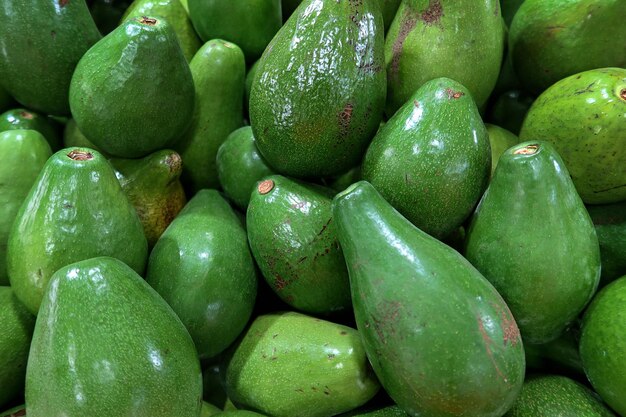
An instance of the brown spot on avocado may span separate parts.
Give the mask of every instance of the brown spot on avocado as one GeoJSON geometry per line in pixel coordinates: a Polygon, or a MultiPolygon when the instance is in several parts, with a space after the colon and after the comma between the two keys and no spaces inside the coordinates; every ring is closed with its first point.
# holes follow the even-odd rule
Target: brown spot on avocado
{"type": "Polygon", "coordinates": [[[536,153],[539,149],[539,145],[537,144],[531,144],[533,145],[528,145],[524,147],[517,149],[512,153],[515,155],[531,155],[536,153]]]}
{"type": "Polygon", "coordinates": [[[268,193],[273,189],[275,184],[273,180],[268,179],[263,181],[259,183],[257,188],[258,192],[262,195],[264,195],[268,193]]]}
{"type": "Polygon", "coordinates": [[[620,97],[622,100],[626,100],[626,88],[625,88],[620,91],[620,97]]]}
{"type": "Polygon", "coordinates": [[[354,107],[352,103],[348,102],[343,109],[338,115],[339,126],[342,136],[347,136],[352,118],[353,111],[354,107]]]}
{"type": "Polygon", "coordinates": [[[59,5],[62,7],[64,7],[69,4],[69,0],[59,0],[59,5]]]}
{"type": "Polygon", "coordinates": [[[464,96],[464,93],[459,91],[455,91],[449,88],[447,88],[446,91],[447,94],[449,99],[458,99],[463,96],[464,96]]]}
{"type": "Polygon", "coordinates": [[[408,7],[403,14],[398,35],[392,47],[392,58],[390,68],[391,76],[393,79],[397,79],[399,70],[399,66],[404,44],[409,34],[415,27],[418,19],[410,13],[408,7]]]}
{"type": "Polygon", "coordinates": [[[497,374],[506,382],[508,382],[507,378],[504,375],[499,368],[491,350],[491,345],[493,342],[486,330],[481,315],[477,316],[477,320],[479,331],[484,342],[486,352],[490,360],[494,366],[497,374]]]}
{"type": "Polygon", "coordinates": [[[139,20],[139,24],[140,23],[145,25],[154,26],[158,23],[158,20],[154,18],[151,18],[146,16],[142,16],[139,20]]]}
{"type": "Polygon", "coordinates": [[[26,410],[24,409],[20,409],[22,410],[19,410],[15,413],[12,414],[8,417],[19,417],[26,416],[26,410]]]}
{"type": "Polygon", "coordinates": [[[21,117],[25,119],[30,120],[34,119],[34,115],[31,113],[27,111],[21,111],[20,114],[21,117]]]}
{"type": "Polygon", "coordinates": [[[71,151],[66,155],[71,159],[77,161],[84,161],[93,159],[93,154],[87,151],[79,150],[75,149],[71,151]]]}
{"type": "Polygon", "coordinates": [[[421,14],[421,19],[428,25],[432,25],[438,23],[443,15],[443,9],[440,0],[430,0],[429,5],[421,14]]]}

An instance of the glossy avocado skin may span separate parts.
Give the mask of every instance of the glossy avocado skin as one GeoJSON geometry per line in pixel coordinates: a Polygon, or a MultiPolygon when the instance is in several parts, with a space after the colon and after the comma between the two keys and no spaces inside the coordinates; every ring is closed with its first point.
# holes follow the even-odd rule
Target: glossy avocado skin
{"type": "Polygon", "coordinates": [[[147,244],[141,223],[134,208],[128,200],[116,178],[113,169],[104,157],[95,151],[85,148],[67,148],[52,155],[44,166],[21,206],[12,227],[8,244],[7,265],[11,285],[16,295],[33,314],[37,314],[45,290],[52,274],[60,268],[73,262],[98,256],[114,256],[125,262],[138,273],[143,273],[147,258],[147,244]]]}
{"type": "Polygon", "coordinates": [[[381,387],[369,365],[359,334],[355,329],[294,312],[280,312],[257,317],[241,339],[224,358],[221,369],[228,395],[234,403],[276,417],[330,417],[357,407],[371,399],[381,387]]]}
{"type": "Polygon", "coordinates": [[[191,125],[176,148],[183,160],[183,174],[182,179],[188,190],[192,193],[204,188],[219,188],[219,183],[216,162],[216,155],[220,146],[232,132],[243,125],[243,105],[245,70],[245,61],[241,49],[233,43],[217,39],[206,42],[199,50],[190,63],[190,67],[196,89],[196,105],[191,125]]]}
{"type": "Polygon", "coordinates": [[[61,1],[55,0],[22,0],[5,2],[0,7],[0,79],[3,86],[16,100],[26,107],[46,114],[69,115],[68,91],[73,72],[78,62],[85,52],[102,37],[91,16],[84,0],[61,1]]]}
{"type": "Polygon", "coordinates": [[[514,134],[507,130],[498,126],[491,124],[485,124],[489,137],[492,158],[491,163],[491,176],[493,176],[499,158],[506,150],[520,142],[519,138],[514,134]]]}
{"type": "Polygon", "coordinates": [[[600,247],[601,267],[601,281],[600,285],[603,286],[616,279],[626,274],[626,201],[623,202],[604,205],[588,205],[587,210],[594,224],[600,247]]]}
{"type": "Polygon", "coordinates": [[[106,257],[97,257],[65,266],[55,273],[42,303],[39,319],[35,327],[27,372],[26,398],[27,416],[33,417],[87,416],[98,417],[125,417],[130,415],[138,417],[198,417],[201,408],[202,376],[193,341],[176,315],[163,299],[132,269],[117,259],[106,257]]]}
{"type": "Polygon", "coordinates": [[[362,172],[363,178],[372,184],[390,204],[423,231],[437,238],[444,238],[458,228],[471,213],[487,185],[490,173],[491,154],[488,134],[469,91],[458,82],[445,78],[439,78],[428,82],[418,89],[407,102],[381,129],[370,145],[363,161],[362,172]]]}
{"type": "Polygon", "coordinates": [[[172,146],[189,125],[193,112],[195,100],[194,84],[189,67],[172,28],[164,19],[152,19],[136,18],[123,23],[95,45],[82,57],[75,70],[70,87],[70,104],[73,116],[81,132],[93,143],[111,155],[126,158],[139,158],[160,149],[172,146]]]}
{"type": "Polygon", "coordinates": [[[511,410],[504,417],[553,417],[557,416],[586,417],[613,417],[614,415],[602,402],[595,393],[583,385],[567,377],[554,375],[541,375],[526,379],[522,391],[511,410]]]}
{"type": "Polygon", "coordinates": [[[524,377],[525,364],[524,351],[518,328],[506,304],[488,281],[457,252],[418,229],[389,205],[369,183],[362,180],[336,196],[333,202],[333,213],[349,273],[356,322],[369,358],[376,373],[387,393],[408,415],[433,417],[466,416],[501,416],[511,407],[521,388],[524,377]]]}
{"type": "Polygon", "coordinates": [[[53,123],[46,117],[34,112],[21,108],[15,108],[7,111],[0,115],[0,132],[8,130],[16,129],[35,130],[42,134],[49,144],[53,151],[59,150],[62,147],[61,140],[53,123]]]}
{"type": "Polygon", "coordinates": [[[626,67],[626,27],[622,24],[626,18],[626,8],[621,0],[525,0],[517,11],[510,27],[509,46],[515,71],[526,90],[538,94],[560,80],[574,74],[592,69],[610,67],[626,67]]]}
{"type": "Polygon", "coordinates": [[[620,415],[626,415],[626,347],[626,312],[624,308],[626,301],[626,275],[609,284],[596,295],[583,317],[580,345],[580,353],[586,375],[594,388],[606,403],[620,415]]]}
{"type": "Polygon", "coordinates": [[[498,0],[487,0],[478,2],[474,0],[403,0],[385,39],[385,52],[388,82],[388,90],[386,114],[389,117],[409,99],[413,93],[427,81],[440,77],[447,77],[456,80],[467,87],[479,107],[484,105],[496,83],[502,60],[504,45],[504,33],[498,0]]]}
{"type": "Polygon", "coordinates": [[[256,296],[257,282],[254,262],[248,246],[246,233],[238,217],[225,199],[215,190],[200,190],[189,202],[167,229],[156,244],[150,256],[146,280],[170,305],[186,326],[194,341],[201,359],[212,358],[228,347],[242,331],[251,315],[256,296]]]}
{"type": "Polygon", "coordinates": [[[23,202],[44,165],[52,153],[49,145],[41,134],[32,130],[13,130],[0,133],[0,262],[0,285],[9,285],[9,279],[7,271],[7,259],[6,254],[9,235],[13,222],[23,202]]]}
{"type": "Polygon", "coordinates": [[[296,309],[313,314],[327,314],[350,309],[351,305],[348,275],[342,252],[337,239],[336,228],[331,209],[333,191],[318,188],[280,176],[274,175],[259,183],[252,193],[246,216],[249,242],[256,261],[265,279],[274,292],[285,302],[296,309]]]}
{"type": "Polygon", "coordinates": [[[327,1],[305,0],[276,35],[264,53],[253,81],[250,100],[250,120],[259,151],[270,165],[280,174],[297,177],[317,177],[341,174],[359,163],[367,145],[375,133],[381,120],[386,91],[386,79],[384,63],[382,16],[376,0],[350,1],[327,1]]]}
{"type": "Polygon", "coordinates": [[[2,337],[0,341],[0,387],[0,409],[4,407],[23,392],[26,372],[26,368],[33,329],[35,325],[35,319],[17,299],[10,287],[0,286],[0,333],[2,337]]]}
{"type": "Polygon", "coordinates": [[[626,200],[626,131],[623,127],[626,120],[626,68],[604,68],[584,72],[566,78],[553,85],[536,100],[526,116],[520,134],[520,139],[524,141],[535,140],[543,140],[552,143],[563,159],[581,197],[586,204],[605,204],[626,200]]]}
{"type": "Polygon", "coordinates": [[[511,309],[525,341],[537,344],[546,343],[558,337],[585,307],[597,289],[600,273],[600,256],[598,242],[594,227],[559,155],[549,143],[535,141],[522,143],[509,149],[501,156],[493,178],[473,216],[467,234],[465,254],[467,259],[497,288],[511,309]]]}

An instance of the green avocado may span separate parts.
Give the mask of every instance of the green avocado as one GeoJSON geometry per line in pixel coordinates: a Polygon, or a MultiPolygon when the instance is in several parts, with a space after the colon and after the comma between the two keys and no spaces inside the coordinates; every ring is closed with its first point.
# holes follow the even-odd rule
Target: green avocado
{"type": "Polygon", "coordinates": [[[500,157],[506,150],[520,142],[518,137],[509,131],[496,125],[489,124],[485,124],[489,137],[492,158],[491,161],[491,175],[492,177],[500,157]]]}
{"type": "Polygon", "coordinates": [[[172,309],[136,272],[119,260],[108,257],[97,257],[68,265],[55,272],[46,291],[33,335],[31,352],[28,362],[25,397],[28,417],[75,416],[105,417],[199,417],[202,401],[202,379],[200,365],[192,339],[172,309]]]}
{"type": "Polygon", "coordinates": [[[244,410],[231,410],[229,411],[223,411],[219,413],[214,415],[216,417],[265,417],[265,415],[250,411],[244,410]]]}
{"type": "Polygon", "coordinates": [[[9,285],[9,279],[7,271],[7,245],[11,228],[19,209],[47,160],[53,154],[49,145],[41,134],[32,130],[11,130],[0,133],[0,285],[9,285]]]}
{"type": "Polygon", "coordinates": [[[626,201],[604,205],[588,205],[587,210],[594,224],[600,245],[601,271],[600,285],[604,286],[610,282],[626,274],[626,201]]]}
{"type": "Polygon", "coordinates": [[[384,26],[386,30],[391,26],[391,24],[396,16],[396,14],[402,0],[379,0],[379,1],[383,15],[384,26]]]}
{"type": "Polygon", "coordinates": [[[14,129],[33,130],[37,131],[44,136],[53,151],[59,150],[62,146],[61,139],[57,131],[53,121],[37,113],[21,108],[9,110],[0,115],[0,132],[14,129]]]}
{"type": "Polygon", "coordinates": [[[348,268],[356,321],[368,358],[387,393],[408,414],[414,416],[443,417],[458,416],[487,417],[502,416],[512,405],[522,386],[525,368],[524,350],[517,325],[504,301],[492,285],[459,253],[415,227],[389,204],[368,182],[360,181],[336,196],[333,202],[333,214],[348,268]]]}
{"type": "Polygon", "coordinates": [[[25,405],[21,405],[13,408],[4,412],[0,412],[0,417],[21,417],[26,416],[26,409],[25,405]]]}
{"type": "Polygon", "coordinates": [[[380,386],[370,367],[358,332],[352,328],[294,312],[281,312],[257,317],[241,339],[223,359],[222,372],[228,394],[235,404],[276,417],[330,417],[363,405],[376,394],[380,386]]]}
{"type": "Polygon", "coordinates": [[[501,6],[501,12],[504,19],[506,25],[510,26],[515,15],[521,5],[525,0],[500,0],[501,6]]]}
{"type": "Polygon", "coordinates": [[[524,92],[519,90],[511,90],[503,93],[496,98],[489,112],[489,122],[504,128],[517,135],[519,134],[525,117],[532,105],[535,99],[531,96],[524,92]]]}
{"type": "Polygon", "coordinates": [[[348,276],[342,252],[337,239],[335,223],[331,211],[332,191],[293,180],[274,174],[260,183],[252,193],[246,216],[249,242],[256,261],[267,283],[282,300],[294,308],[312,314],[327,314],[350,309],[351,305],[348,276]]]}
{"type": "Polygon", "coordinates": [[[377,0],[336,1],[304,0],[296,11],[279,31],[263,54],[252,83],[250,102],[250,121],[260,154],[280,174],[302,178],[328,176],[340,174],[359,164],[366,148],[378,128],[382,115],[386,91],[386,78],[384,64],[384,36],[382,16],[377,0]]]}
{"type": "Polygon", "coordinates": [[[76,147],[80,147],[89,148],[97,151],[101,153],[104,157],[109,157],[109,155],[91,142],[85,136],[79,129],[74,119],[72,117],[66,124],[63,133],[63,145],[65,148],[76,147]]]}
{"type": "Polygon", "coordinates": [[[586,375],[593,387],[607,404],[622,416],[626,415],[626,311],[624,307],[626,303],[626,275],[609,284],[596,295],[583,316],[580,344],[580,353],[586,375]]]}
{"type": "Polygon", "coordinates": [[[439,77],[421,86],[393,117],[381,128],[368,149],[363,162],[362,177],[375,187],[388,202],[421,230],[438,238],[444,238],[460,226],[471,213],[486,187],[489,180],[491,161],[489,137],[472,96],[464,86],[453,80],[439,77]]]}
{"type": "Polygon", "coordinates": [[[584,202],[588,204],[606,204],[626,200],[626,130],[623,125],[626,121],[626,68],[605,68],[592,70],[568,77],[556,83],[543,93],[534,103],[526,116],[520,134],[520,139],[524,141],[541,140],[552,143],[563,159],[578,191],[584,202]]]}
{"type": "Polygon", "coordinates": [[[217,414],[221,413],[222,411],[221,409],[211,404],[204,401],[203,401],[201,410],[200,417],[209,417],[214,416],[217,414]]]}
{"type": "Polygon", "coordinates": [[[465,257],[496,287],[511,309],[525,341],[537,344],[546,343],[558,337],[586,306],[597,289],[600,273],[600,257],[598,241],[593,224],[570,178],[564,163],[553,147],[547,142],[534,141],[521,143],[507,150],[501,157],[491,182],[472,218],[466,240],[465,257]]]}
{"type": "Polygon", "coordinates": [[[141,223],[134,208],[128,200],[121,187],[110,164],[96,151],[85,148],[66,148],[52,155],[47,161],[18,211],[10,233],[7,252],[7,268],[11,285],[16,295],[32,314],[37,314],[45,290],[52,274],[60,268],[73,262],[98,256],[114,256],[125,262],[138,273],[143,273],[147,258],[147,244],[141,223]]]}
{"type": "Polygon", "coordinates": [[[504,41],[504,31],[498,0],[403,0],[400,5],[396,17],[390,27],[385,42],[385,53],[388,82],[388,90],[386,114],[389,118],[427,81],[440,77],[447,77],[455,80],[467,87],[478,106],[482,107],[487,100],[497,81],[503,57],[504,41]]]}
{"type": "Polygon", "coordinates": [[[127,20],[87,51],[76,67],[70,87],[70,105],[73,116],[81,132],[94,144],[113,156],[125,158],[138,158],[167,147],[172,147],[188,126],[192,118],[195,100],[194,85],[190,70],[173,29],[164,19],[144,17],[127,20]]]}
{"type": "Polygon", "coordinates": [[[187,328],[195,343],[199,356],[202,360],[214,357],[228,347],[242,331],[251,315],[256,296],[257,282],[254,261],[248,245],[246,233],[238,217],[225,199],[215,190],[201,190],[194,196],[161,236],[150,255],[146,277],[147,282],[167,301],[187,328]]]}
{"type": "Polygon", "coordinates": [[[367,406],[341,415],[338,417],[408,417],[409,415],[405,412],[397,405],[393,405],[389,406],[373,409],[367,406]]]}
{"type": "Polygon", "coordinates": [[[0,8],[0,84],[23,106],[45,114],[67,115],[71,112],[68,100],[68,92],[75,67],[85,52],[101,38],[84,0],[21,0],[4,2],[0,8]]]}
{"type": "Polygon", "coordinates": [[[244,103],[244,107],[246,111],[246,114],[249,114],[250,92],[251,94],[252,83],[256,74],[257,70],[259,66],[259,59],[250,66],[246,74],[245,82],[244,103]]]}

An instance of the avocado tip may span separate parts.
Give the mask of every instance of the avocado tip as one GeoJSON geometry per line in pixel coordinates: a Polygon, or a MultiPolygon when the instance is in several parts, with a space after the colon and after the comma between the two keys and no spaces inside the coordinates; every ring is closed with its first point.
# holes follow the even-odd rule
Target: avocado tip
{"type": "Polygon", "coordinates": [[[262,195],[264,195],[270,192],[274,187],[274,181],[270,179],[263,181],[259,183],[257,188],[259,193],[262,195]]]}
{"type": "Polygon", "coordinates": [[[93,159],[93,155],[92,153],[87,151],[79,150],[73,149],[75,150],[70,151],[67,155],[70,159],[77,161],[84,161],[93,159]]]}
{"type": "Polygon", "coordinates": [[[531,155],[536,153],[539,149],[539,145],[537,144],[531,144],[515,150],[513,153],[515,155],[531,155]]]}

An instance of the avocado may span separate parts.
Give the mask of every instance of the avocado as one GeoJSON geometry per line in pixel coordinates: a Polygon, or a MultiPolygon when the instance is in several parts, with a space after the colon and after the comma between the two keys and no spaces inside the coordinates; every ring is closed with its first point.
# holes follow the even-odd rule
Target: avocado
{"type": "Polygon", "coordinates": [[[626,312],[623,308],[626,302],[626,276],[623,276],[603,288],[594,298],[583,317],[580,344],[580,353],[585,373],[593,387],[607,404],[620,415],[626,415],[626,312]]]}
{"type": "Polygon", "coordinates": [[[211,404],[204,401],[203,401],[201,410],[200,417],[209,417],[213,416],[222,412],[222,410],[215,406],[211,404]]]}
{"type": "Polygon", "coordinates": [[[109,155],[91,142],[85,136],[79,129],[74,119],[72,117],[66,124],[63,133],[63,145],[65,148],[76,147],[80,147],[89,148],[95,150],[99,152],[108,159],[109,155]]]}
{"type": "Polygon", "coordinates": [[[273,175],[262,180],[252,193],[246,216],[249,243],[257,263],[266,281],[276,294],[286,303],[296,309],[307,313],[324,315],[347,310],[351,307],[349,280],[342,252],[337,239],[335,223],[331,211],[331,203],[334,192],[290,179],[279,175],[273,175]]]}
{"type": "Polygon", "coordinates": [[[228,411],[223,411],[219,413],[214,415],[216,417],[266,417],[262,414],[260,414],[255,412],[244,410],[232,410],[228,411]]]}
{"type": "Polygon", "coordinates": [[[386,91],[386,79],[384,60],[382,15],[377,0],[334,1],[304,0],[296,11],[279,31],[265,50],[252,83],[250,102],[250,121],[259,151],[269,165],[282,175],[304,178],[330,176],[342,173],[359,164],[366,148],[378,128],[382,115],[386,91]]]}
{"type": "Polygon", "coordinates": [[[31,130],[35,130],[42,134],[49,144],[53,151],[57,151],[62,147],[61,139],[52,120],[35,112],[20,108],[15,108],[7,111],[0,115],[0,132],[14,129],[31,130]]]}
{"type": "Polygon", "coordinates": [[[389,28],[395,17],[400,4],[402,0],[379,0],[381,8],[383,15],[384,26],[386,30],[389,28]]]}
{"type": "Polygon", "coordinates": [[[606,204],[626,200],[626,131],[623,127],[626,120],[626,68],[606,68],[592,70],[568,77],[554,84],[535,101],[525,118],[520,134],[520,139],[524,141],[541,140],[552,143],[563,159],[578,191],[584,202],[588,204],[606,204]]]}
{"type": "Polygon", "coordinates": [[[66,148],[54,154],[48,159],[18,211],[10,233],[7,252],[7,268],[11,285],[18,299],[23,302],[32,314],[37,314],[44,292],[53,273],[67,264],[96,256],[114,256],[125,262],[138,273],[143,273],[147,258],[147,244],[141,223],[134,208],[124,194],[111,166],[103,156],[96,151],[85,148],[66,148]]]}
{"type": "Polygon", "coordinates": [[[509,28],[515,15],[521,5],[525,0],[500,0],[501,6],[501,13],[506,24],[509,28]]]}
{"type": "Polygon", "coordinates": [[[402,410],[398,405],[392,405],[378,408],[365,407],[341,415],[338,417],[408,417],[409,415],[402,410]]]}
{"type": "Polygon", "coordinates": [[[417,228],[398,212],[367,181],[359,181],[333,199],[333,218],[337,224],[339,240],[348,266],[356,322],[368,357],[382,385],[391,398],[409,415],[434,417],[467,416],[502,416],[512,405],[522,386],[525,368],[524,350],[517,325],[506,304],[493,286],[468,262],[459,253],[417,228]]]}
{"type": "Polygon", "coordinates": [[[403,0],[397,11],[396,17],[390,27],[385,42],[385,53],[388,82],[388,90],[386,114],[389,118],[427,81],[441,77],[451,78],[467,87],[478,107],[482,107],[487,100],[497,81],[503,57],[504,41],[504,30],[498,0],[486,0],[478,2],[474,0],[403,0]]]}
{"type": "Polygon", "coordinates": [[[139,158],[161,149],[174,146],[176,141],[188,127],[193,113],[195,99],[194,85],[190,70],[173,29],[164,19],[144,16],[127,21],[118,27],[87,51],[78,64],[72,78],[70,89],[70,107],[78,128],[94,144],[113,156],[125,158],[139,158]]]}
{"type": "Polygon", "coordinates": [[[587,210],[594,224],[600,247],[601,271],[600,285],[604,286],[610,282],[626,274],[626,201],[604,205],[588,205],[587,210]]]}
{"type": "Polygon", "coordinates": [[[462,84],[447,78],[439,78],[422,85],[393,117],[382,127],[369,146],[362,165],[362,176],[395,208],[421,230],[437,238],[444,238],[458,228],[472,212],[488,183],[491,167],[491,155],[489,137],[470,92],[462,84]]]}
{"type": "Polygon", "coordinates": [[[224,409],[228,399],[220,377],[220,371],[219,360],[209,362],[212,362],[203,370],[203,400],[216,406],[220,409],[224,409]]]}
{"type": "Polygon", "coordinates": [[[509,131],[493,124],[485,124],[488,134],[490,143],[492,160],[491,158],[491,176],[493,176],[499,158],[506,150],[520,142],[518,137],[509,131]]]}
{"type": "Polygon", "coordinates": [[[228,395],[234,403],[276,417],[330,417],[355,408],[365,403],[375,395],[380,386],[370,367],[358,332],[353,328],[293,312],[280,312],[257,317],[240,340],[223,359],[221,370],[228,395]]]}
{"type": "Polygon", "coordinates": [[[250,66],[246,74],[245,80],[244,103],[245,113],[249,115],[249,111],[250,95],[252,86],[252,82],[256,74],[259,64],[259,59],[250,66]]]}
{"type": "Polygon", "coordinates": [[[488,121],[493,124],[497,125],[508,130],[514,134],[519,135],[524,119],[535,99],[524,91],[516,90],[509,90],[498,96],[491,107],[488,116],[488,121]]]}
{"type": "Polygon", "coordinates": [[[19,209],[47,160],[52,154],[49,144],[39,132],[32,130],[11,130],[0,133],[0,262],[0,285],[9,285],[9,279],[7,271],[7,245],[11,228],[19,209]]]}
{"type": "Polygon", "coordinates": [[[19,417],[26,416],[26,410],[25,405],[21,405],[13,408],[4,412],[0,412],[0,417],[19,417]]]}
{"type": "Polygon", "coordinates": [[[84,0],[21,0],[4,3],[0,10],[0,83],[21,105],[44,114],[69,115],[70,111],[68,93],[73,73],[77,64],[85,52],[101,38],[84,0]]]}
{"type": "Polygon", "coordinates": [[[548,142],[534,141],[519,144],[507,150],[500,158],[494,175],[472,218],[467,234],[465,255],[468,260],[496,287],[512,311],[525,342],[537,344],[546,343],[557,338],[585,307],[597,289],[600,273],[600,258],[598,241],[593,224],[571,180],[565,165],[555,149],[548,142]]]}
{"type": "Polygon", "coordinates": [[[354,183],[362,179],[361,165],[359,165],[349,170],[343,174],[336,176],[324,179],[324,182],[328,187],[337,192],[341,192],[354,183]]]}
{"type": "Polygon", "coordinates": [[[75,416],[106,417],[173,417],[198,417],[201,409],[202,379],[200,365],[192,339],[172,309],[138,274],[120,260],[108,257],[96,257],[65,266],[55,272],[45,293],[33,336],[26,378],[27,417],[75,416]]]}

